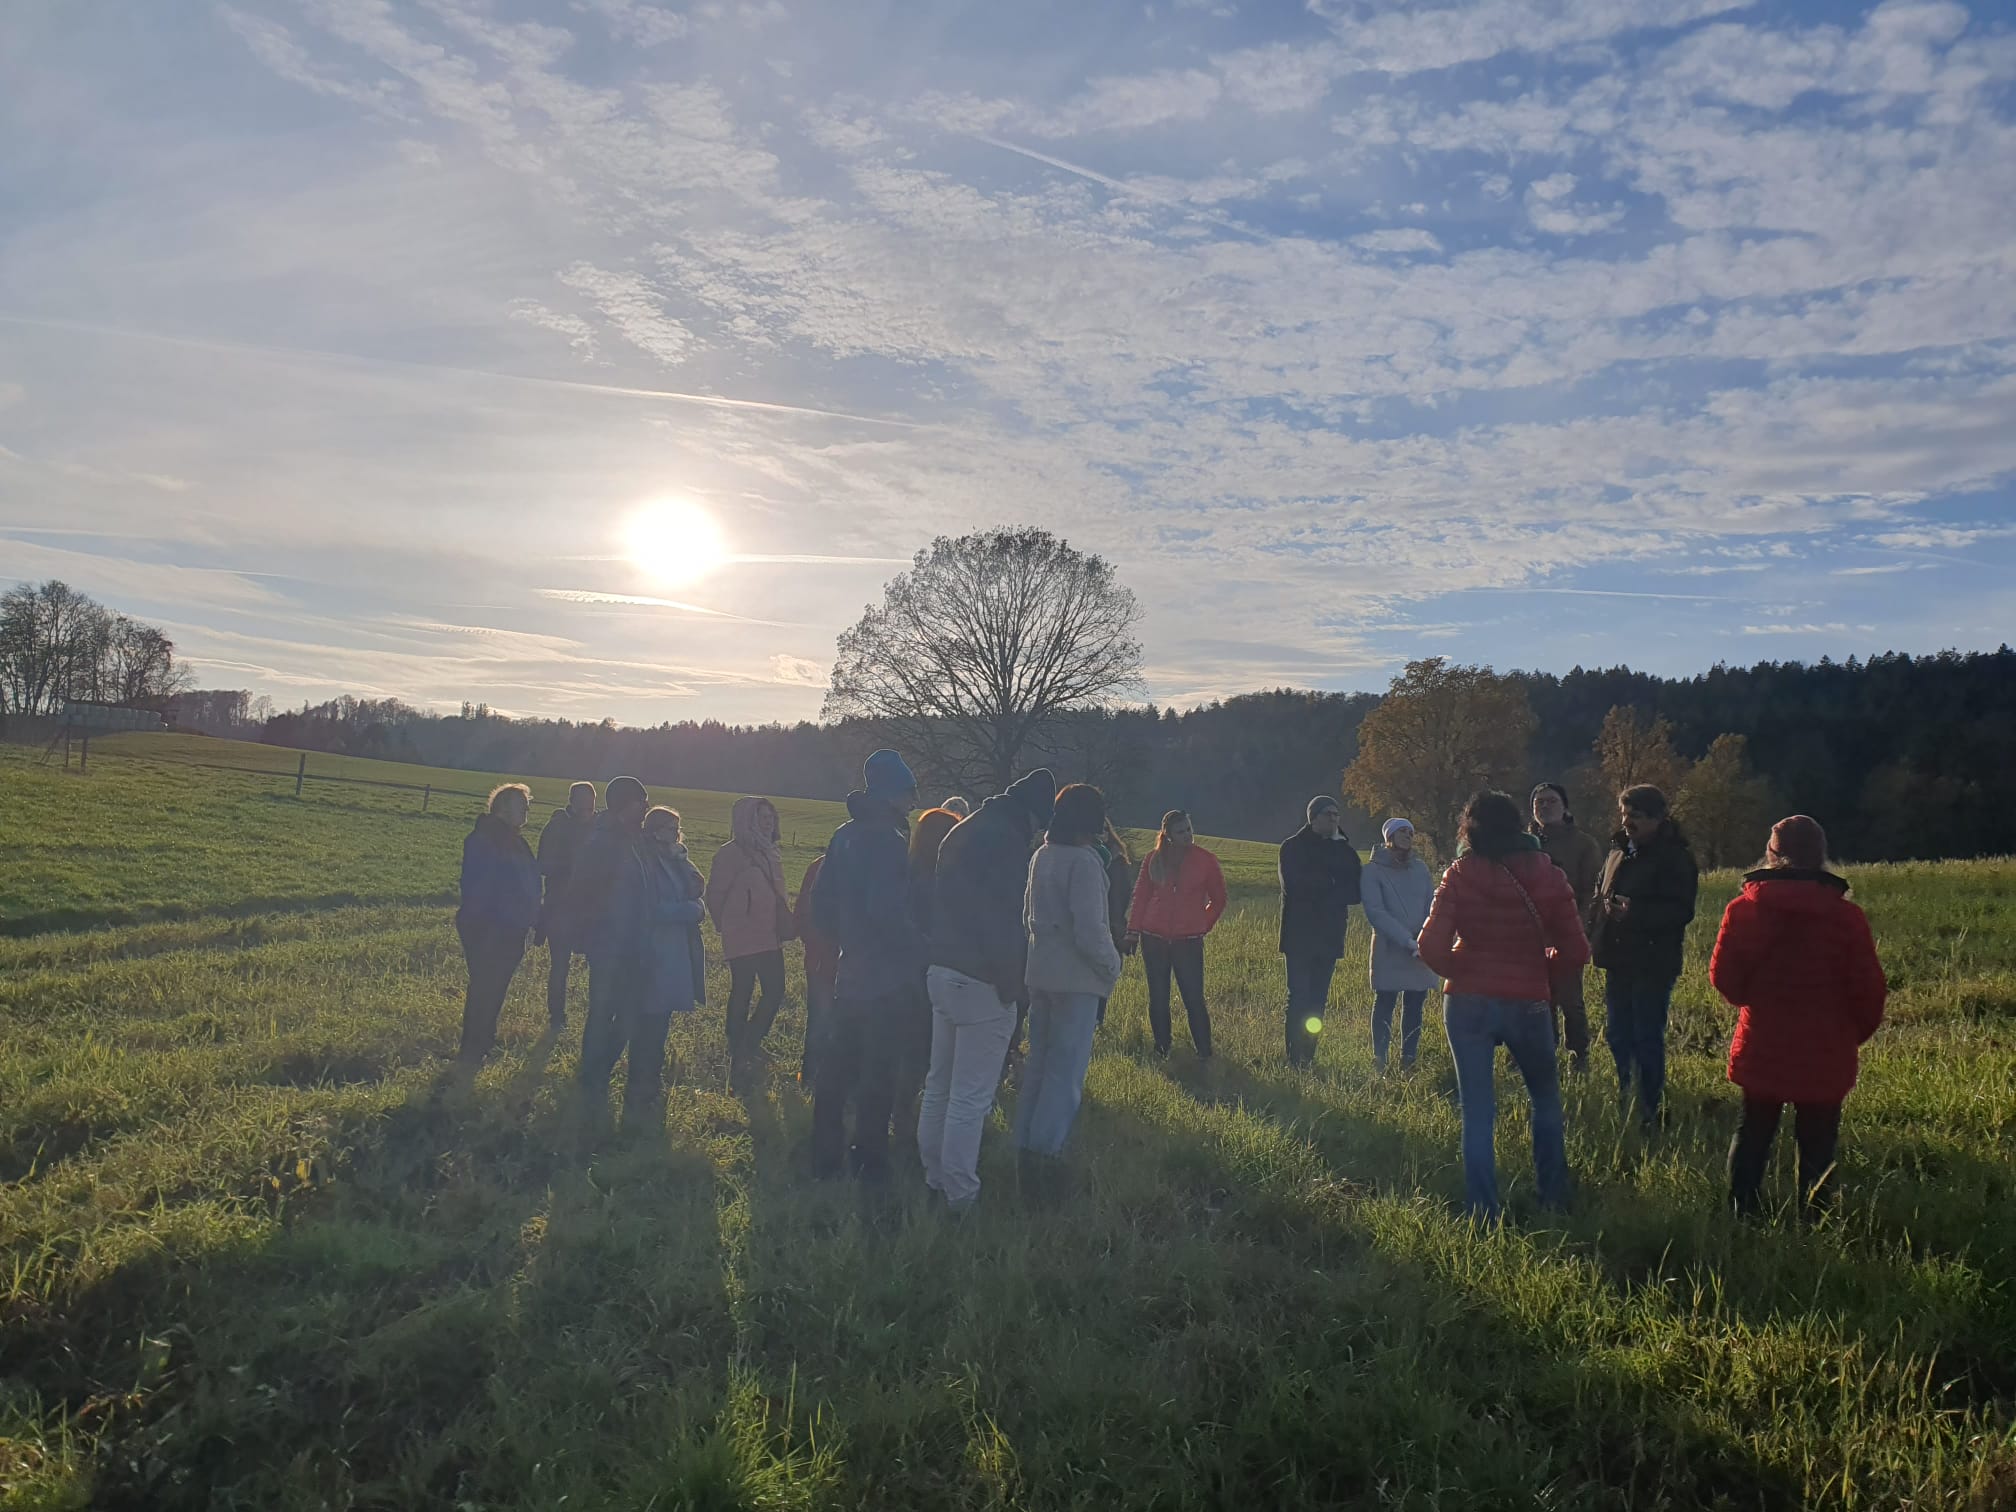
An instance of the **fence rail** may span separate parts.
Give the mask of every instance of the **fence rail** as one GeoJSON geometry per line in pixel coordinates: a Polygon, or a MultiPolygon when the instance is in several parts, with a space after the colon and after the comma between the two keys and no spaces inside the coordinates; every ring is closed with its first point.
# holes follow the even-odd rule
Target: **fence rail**
{"type": "Polygon", "coordinates": [[[146,761],[205,770],[223,771],[293,782],[295,797],[303,796],[306,783],[313,782],[411,792],[421,795],[419,813],[430,813],[432,797],[461,797],[482,800],[488,798],[488,790],[479,791],[312,771],[309,767],[309,752],[300,752],[294,769],[259,767],[236,763],[205,761],[153,752],[131,752],[102,746],[91,754],[101,762],[107,759],[146,761]]]}

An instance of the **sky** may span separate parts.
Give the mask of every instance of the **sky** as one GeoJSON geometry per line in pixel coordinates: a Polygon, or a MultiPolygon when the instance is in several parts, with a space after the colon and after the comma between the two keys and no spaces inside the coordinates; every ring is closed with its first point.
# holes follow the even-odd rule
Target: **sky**
{"type": "Polygon", "coordinates": [[[1553,670],[1622,663],[1673,676],[1728,663],[1996,646],[2016,612],[2016,12],[1950,0],[1542,0],[926,4],[615,0],[10,0],[0,12],[0,581],[58,577],[173,634],[201,686],[248,687],[287,705],[344,693],[625,723],[815,718],[838,635],[934,535],[1033,523],[1110,558],[1143,604],[1144,696],[1180,705],[1273,686],[1374,690],[1418,656],[1553,670]]]}

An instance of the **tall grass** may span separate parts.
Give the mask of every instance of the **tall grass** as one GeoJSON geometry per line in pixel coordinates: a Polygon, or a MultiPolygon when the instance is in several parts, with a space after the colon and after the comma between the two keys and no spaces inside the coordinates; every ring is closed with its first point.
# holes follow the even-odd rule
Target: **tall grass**
{"type": "MultiPolygon", "coordinates": [[[[1534,1210],[1523,1113],[1508,1076],[1499,1140],[1514,1222],[1492,1234],[1460,1221],[1453,1082],[1435,1011],[1413,1076],[1377,1076],[1363,1026],[1367,940],[1355,926],[1315,1071],[1285,1070],[1266,850],[1226,846],[1237,907],[1209,947],[1218,1061],[1149,1055],[1139,971],[1123,982],[1102,1035],[1073,1152],[1077,1188],[1059,1209],[1023,1209],[997,1114],[975,1215],[948,1223],[912,1181],[880,1200],[805,1177],[796,972],[772,1075],[744,1096],[728,1092],[718,1004],[675,1025],[676,1084],[663,1128],[602,1137],[571,1094],[575,1037],[544,1034],[543,981],[515,983],[497,1056],[471,1079],[448,1069],[462,986],[448,910],[465,813],[439,818],[148,760],[105,761],[71,778],[0,755],[4,916],[75,921],[0,941],[0,1505],[19,1507],[1247,1508],[1272,1506],[1979,1509],[2016,1505],[2016,866],[1983,862],[1855,872],[1896,991],[1844,1128],[1844,1211],[1820,1230],[1728,1220],[1719,1199],[1734,1100],[1719,1071],[1729,1021],[1702,972],[1727,876],[1710,880],[1673,1014],[1673,1128],[1649,1149],[1617,1115],[1606,1070],[1569,1086],[1570,1148],[1582,1195],[1561,1219],[1534,1210]]],[[[730,795],[678,794],[699,856],[724,829],[730,795]]],[[[795,873],[838,811],[804,804],[795,873]]]]}

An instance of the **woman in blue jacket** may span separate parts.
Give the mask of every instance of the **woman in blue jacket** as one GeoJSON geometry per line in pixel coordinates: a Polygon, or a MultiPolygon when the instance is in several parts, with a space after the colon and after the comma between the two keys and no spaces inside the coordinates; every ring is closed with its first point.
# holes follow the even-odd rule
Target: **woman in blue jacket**
{"type": "Polygon", "coordinates": [[[455,921],[469,973],[458,1058],[469,1064],[480,1063],[494,1044],[497,1022],[509,985],[525,950],[527,935],[540,916],[541,879],[536,859],[521,833],[529,817],[530,790],[522,784],[506,784],[495,789],[463,846],[459,907],[455,921]]]}

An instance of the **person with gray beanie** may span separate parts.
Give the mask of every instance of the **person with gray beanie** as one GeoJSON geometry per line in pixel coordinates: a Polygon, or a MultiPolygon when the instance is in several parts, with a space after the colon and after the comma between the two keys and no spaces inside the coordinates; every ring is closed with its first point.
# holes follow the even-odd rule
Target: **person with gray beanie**
{"type": "Polygon", "coordinates": [[[1400,1061],[1403,1070],[1415,1065],[1426,995],[1440,986],[1440,978],[1421,960],[1417,938],[1430,913],[1436,884],[1425,862],[1414,852],[1415,828],[1405,817],[1393,817],[1382,828],[1382,845],[1375,850],[1361,877],[1362,908],[1373,933],[1370,979],[1374,994],[1372,1022],[1374,1061],[1382,1072],[1388,1065],[1393,1011],[1397,1000],[1401,1008],[1400,1061]]]}
{"type": "Polygon", "coordinates": [[[1287,985],[1285,1033],[1288,1064],[1300,1068],[1313,1062],[1336,964],[1343,952],[1349,907],[1360,900],[1361,860],[1341,829],[1341,808],[1335,798],[1317,794],[1307,804],[1305,825],[1278,848],[1281,907],[1279,947],[1285,958],[1287,985]]]}

